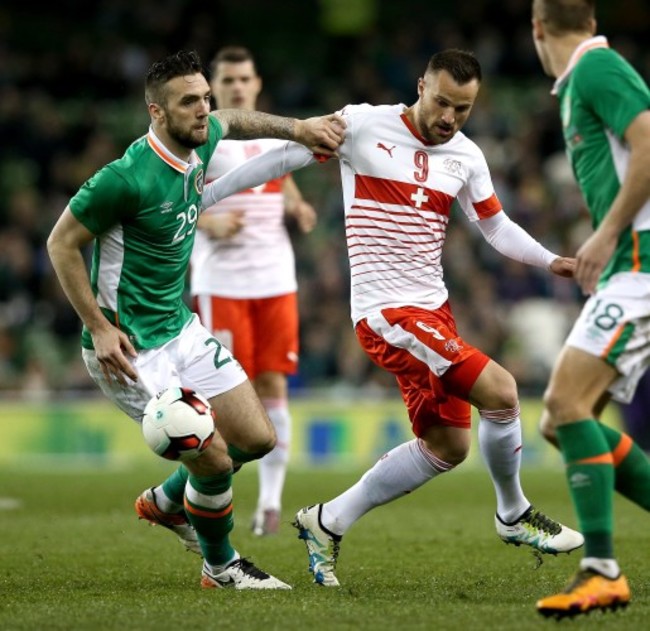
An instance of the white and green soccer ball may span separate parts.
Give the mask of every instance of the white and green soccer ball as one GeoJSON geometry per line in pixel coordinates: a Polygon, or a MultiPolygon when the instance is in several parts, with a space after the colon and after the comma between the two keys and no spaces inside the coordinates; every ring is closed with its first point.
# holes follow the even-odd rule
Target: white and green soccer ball
{"type": "Polygon", "coordinates": [[[142,424],[142,430],[146,443],[154,453],[169,460],[186,461],[195,459],[208,447],[213,438],[215,430],[213,409],[205,398],[190,388],[172,387],[158,394],[149,401],[145,408],[142,424]]]}

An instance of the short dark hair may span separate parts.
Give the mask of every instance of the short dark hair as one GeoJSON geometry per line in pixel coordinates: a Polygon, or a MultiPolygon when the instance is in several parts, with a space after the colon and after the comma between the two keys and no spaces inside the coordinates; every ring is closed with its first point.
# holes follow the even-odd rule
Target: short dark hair
{"type": "Polygon", "coordinates": [[[216,74],[218,63],[240,63],[248,61],[252,62],[256,75],[257,71],[254,56],[248,48],[241,46],[225,46],[217,52],[210,65],[210,71],[213,76],[216,74]]]}
{"type": "Polygon", "coordinates": [[[581,33],[590,31],[590,22],[595,18],[595,0],[533,0],[533,15],[545,23],[551,35],[561,35],[569,33],[581,33]]]}
{"type": "Polygon", "coordinates": [[[145,99],[147,104],[154,103],[164,104],[165,100],[164,88],[166,83],[172,79],[181,76],[191,75],[199,73],[203,74],[203,69],[201,61],[198,54],[194,51],[180,51],[152,64],[146,75],[145,82],[145,99]]]}
{"type": "Polygon", "coordinates": [[[426,72],[438,72],[445,69],[459,85],[464,85],[475,79],[480,83],[482,79],[482,74],[480,64],[476,57],[471,52],[458,49],[448,49],[432,55],[427,67],[426,72]]]}

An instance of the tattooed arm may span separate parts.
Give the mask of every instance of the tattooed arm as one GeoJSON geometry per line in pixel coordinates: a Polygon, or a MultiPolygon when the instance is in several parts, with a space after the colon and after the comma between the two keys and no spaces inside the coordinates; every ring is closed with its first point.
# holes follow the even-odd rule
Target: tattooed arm
{"type": "Polygon", "coordinates": [[[295,141],[304,145],[314,152],[329,156],[333,155],[343,140],[345,124],[341,117],[334,114],[302,120],[271,115],[266,113],[236,109],[225,109],[212,112],[221,124],[225,138],[236,139],[247,139],[267,137],[295,141]]]}

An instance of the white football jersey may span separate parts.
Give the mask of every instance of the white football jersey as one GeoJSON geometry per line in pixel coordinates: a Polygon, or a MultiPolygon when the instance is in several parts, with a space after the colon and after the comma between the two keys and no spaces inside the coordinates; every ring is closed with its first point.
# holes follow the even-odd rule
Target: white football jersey
{"type": "MultiPolygon", "coordinates": [[[[204,213],[223,213],[235,210],[245,210],[244,226],[239,233],[229,239],[211,239],[198,229],[191,261],[191,295],[203,294],[235,298],[262,298],[286,294],[297,291],[294,256],[291,242],[284,223],[284,197],[282,191],[282,178],[278,178],[257,187],[235,194],[205,209],[204,213]]],[[[206,169],[206,184],[252,157],[284,143],[272,138],[246,141],[224,140],[219,143],[206,169]]]]}
{"type": "Polygon", "coordinates": [[[355,323],[372,313],[387,307],[409,306],[436,309],[447,301],[448,293],[443,280],[441,257],[451,206],[455,199],[471,221],[489,217],[500,211],[502,207],[495,193],[486,161],[480,148],[460,131],[447,143],[432,146],[421,136],[404,115],[405,105],[375,106],[364,104],[347,106],[340,113],[347,121],[346,138],[340,149],[341,171],[345,212],[345,225],[351,276],[351,315],[355,323]]]}

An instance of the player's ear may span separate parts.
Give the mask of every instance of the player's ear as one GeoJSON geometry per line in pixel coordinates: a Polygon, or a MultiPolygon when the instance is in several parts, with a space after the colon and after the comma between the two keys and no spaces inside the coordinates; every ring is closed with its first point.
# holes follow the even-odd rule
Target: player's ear
{"type": "Polygon", "coordinates": [[[153,102],[148,104],[148,109],[152,122],[161,123],[164,119],[164,109],[158,104],[153,102]]]}

